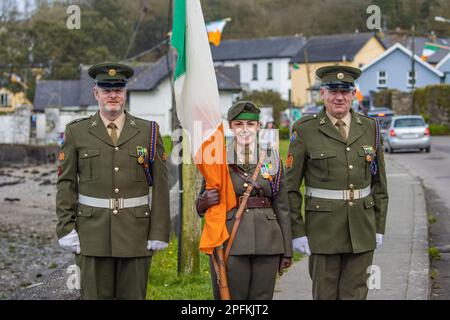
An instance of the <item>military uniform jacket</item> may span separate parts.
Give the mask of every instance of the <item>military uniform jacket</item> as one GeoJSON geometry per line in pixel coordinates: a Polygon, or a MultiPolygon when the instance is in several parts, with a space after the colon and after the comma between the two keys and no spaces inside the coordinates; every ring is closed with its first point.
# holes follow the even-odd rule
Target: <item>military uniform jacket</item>
{"type": "MultiPolygon", "coordinates": [[[[263,178],[260,172],[256,181],[261,186],[264,191],[264,196],[272,199],[272,204],[271,208],[259,208],[245,209],[242,215],[241,221],[230,251],[230,255],[274,255],[278,254],[288,257],[292,257],[292,244],[291,227],[289,215],[287,195],[283,180],[283,174],[281,177],[279,192],[276,196],[272,196],[272,190],[268,179],[263,178]]],[[[250,181],[257,164],[250,164],[246,170],[242,164],[232,164],[234,152],[232,145],[227,148],[228,161],[229,163],[229,172],[237,199],[244,194],[246,189],[245,182],[232,168],[234,165],[247,174],[250,181]]],[[[235,218],[239,205],[227,212],[227,218],[226,225],[230,235],[235,222],[235,218]]],[[[251,196],[257,196],[257,189],[253,188],[251,196]]],[[[203,182],[201,193],[205,191],[205,183],[203,182]]]]}
{"type": "Polygon", "coordinates": [[[149,185],[142,165],[138,163],[137,146],[148,147],[150,139],[150,122],[132,116],[126,112],[126,120],[118,141],[115,147],[98,113],[88,118],[75,121],[66,126],[65,138],[60,155],[61,164],[57,185],[56,210],[58,221],[56,230],[59,239],[76,229],[80,239],[81,255],[108,257],[140,257],[149,256],[153,253],[147,250],[147,240],[157,240],[169,242],[169,195],[166,163],[162,139],[158,132],[155,158],[152,168],[153,181],[151,206],[146,205],[130,208],[120,209],[115,215],[112,209],[93,207],[78,203],[78,194],[90,197],[110,199],[139,197],[149,195],[149,185]]]}
{"type": "Polygon", "coordinates": [[[375,120],[351,111],[351,121],[348,139],[345,141],[331,122],[323,109],[318,115],[306,117],[295,123],[293,127],[293,136],[291,140],[286,168],[286,181],[291,217],[293,238],[307,236],[311,252],[317,254],[358,253],[374,250],[376,246],[376,232],[384,235],[388,202],[386,176],[382,144],[376,151],[376,157],[378,168],[376,175],[372,175],[370,167],[364,147],[371,146],[375,151],[376,137],[376,124],[375,120]],[[302,196],[300,189],[303,179],[306,186],[315,188],[335,190],[362,189],[371,185],[371,194],[365,198],[352,200],[334,200],[321,198],[305,197],[305,221],[301,215],[302,196]]]}

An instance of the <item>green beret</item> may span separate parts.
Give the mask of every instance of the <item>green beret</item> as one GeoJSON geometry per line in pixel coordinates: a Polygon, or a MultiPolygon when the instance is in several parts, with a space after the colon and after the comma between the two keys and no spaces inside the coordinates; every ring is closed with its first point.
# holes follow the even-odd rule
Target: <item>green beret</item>
{"type": "Polygon", "coordinates": [[[249,101],[240,101],[236,103],[228,110],[227,121],[238,120],[252,120],[259,121],[260,117],[260,110],[253,102],[249,101]]]}
{"type": "Polygon", "coordinates": [[[322,80],[322,85],[330,89],[335,88],[343,88],[354,89],[354,81],[361,75],[361,70],[357,68],[346,66],[332,65],[322,67],[316,70],[316,75],[322,80]]]}
{"type": "Polygon", "coordinates": [[[88,70],[89,76],[95,80],[97,86],[102,87],[108,88],[117,87],[125,87],[127,83],[127,80],[131,78],[134,74],[134,70],[130,67],[126,65],[118,63],[110,63],[102,63],[91,66],[88,70]]]}

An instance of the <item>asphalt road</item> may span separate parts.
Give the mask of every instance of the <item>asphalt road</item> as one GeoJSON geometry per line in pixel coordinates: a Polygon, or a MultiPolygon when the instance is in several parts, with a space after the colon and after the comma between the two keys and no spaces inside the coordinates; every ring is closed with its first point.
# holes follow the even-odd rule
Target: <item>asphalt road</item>
{"type": "Polygon", "coordinates": [[[450,137],[432,137],[431,153],[405,151],[387,155],[386,160],[392,159],[422,181],[426,193],[427,213],[432,215],[437,221],[430,225],[430,246],[436,247],[440,252],[440,259],[432,261],[431,269],[437,269],[437,272],[431,273],[437,277],[432,286],[431,299],[450,299],[450,137]]]}

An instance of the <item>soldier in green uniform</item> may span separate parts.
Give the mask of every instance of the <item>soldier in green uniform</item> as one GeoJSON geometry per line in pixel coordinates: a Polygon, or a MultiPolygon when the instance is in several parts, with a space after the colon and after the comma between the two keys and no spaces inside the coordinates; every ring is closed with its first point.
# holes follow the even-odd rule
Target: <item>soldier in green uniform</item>
{"type": "Polygon", "coordinates": [[[291,218],[294,249],[309,255],[309,271],[313,284],[313,299],[366,299],[368,291],[367,282],[368,276],[367,269],[372,263],[374,250],[380,246],[385,229],[388,199],[384,158],[379,127],[375,120],[354,112],[351,108],[351,103],[355,96],[354,82],[362,72],[356,68],[341,66],[328,66],[317,69],[316,75],[323,81],[320,91],[325,107],[321,112],[313,116],[307,116],[294,123],[286,166],[286,181],[291,218]],[[303,180],[305,184],[305,218],[301,216],[302,195],[300,190],[303,180]]]}
{"type": "Polygon", "coordinates": [[[76,120],[67,125],[65,131],[65,140],[60,150],[56,202],[56,212],[58,220],[56,229],[60,246],[75,253],[77,265],[81,272],[81,299],[145,299],[152,252],[166,248],[169,240],[169,196],[166,161],[162,140],[156,123],[134,117],[125,110],[127,80],[133,76],[133,69],[125,65],[113,63],[103,63],[91,67],[87,72],[95,81],[93,92],[99,106],[99,112],[88,118],[76,120]],[[150,194],[149,185],[153,186],[150,194]]]}
{"type": "MultiPolygon", "coordinates": [[[[287,194],[282,180],[283,170],[278,151],[272,148],[268,149],[267,146],[260,146],[266,150],[266,156],[243,215],[234,241],[231,247],[227,265],[228,284],[231,299],[240,300],[267,300],[272,299],[277,275],[290,266],[292,257],[292,243],[287,194]]],[[[227,158],[229,170],[235,193],[238,199],[243,195],[257,166],[259,150],[257,146],[258,138],[260,110],[251,102],[243,101],[235,104],[228,110],[228,120],[234,136],[232,142],[227,145],[227,158]]],[[[202,217],[208,208],[219,203],[219,192],[214,189],[205,191],[204,183],[197,202],[197,211],[202,217]]],[[[238,206],[227,213],[227,227],[230,234],[235,221],[235,217],[238,206]]],[[[219,295],[215,271],[211,268],[213,289],[215,298],[219,300],[219,295]]]]}

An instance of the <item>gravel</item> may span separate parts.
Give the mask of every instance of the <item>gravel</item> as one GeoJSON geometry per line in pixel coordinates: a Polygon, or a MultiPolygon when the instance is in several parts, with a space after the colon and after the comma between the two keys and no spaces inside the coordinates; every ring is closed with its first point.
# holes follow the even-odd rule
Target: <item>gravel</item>
{"type": "Polygon", "coordinates": [[[40,166],[1,168],[0,173],[0,299],[13,299],[22,293],[28,286],[35,286],[42,282],[45,277],[59,268],[73,262],[73,255],[59,248],[55,231],[56,220],[55,209],[55,203],[57,172],[55,165],[44,165],[40,166]]]}

